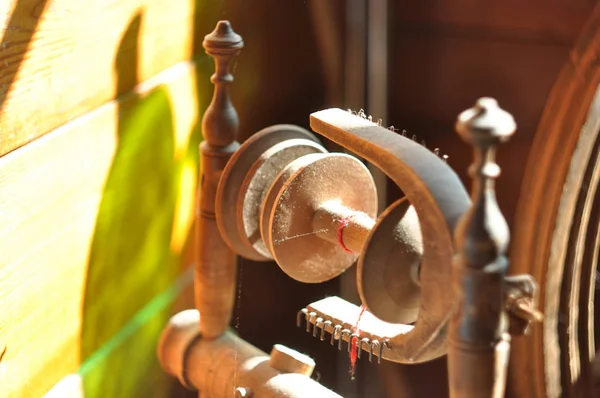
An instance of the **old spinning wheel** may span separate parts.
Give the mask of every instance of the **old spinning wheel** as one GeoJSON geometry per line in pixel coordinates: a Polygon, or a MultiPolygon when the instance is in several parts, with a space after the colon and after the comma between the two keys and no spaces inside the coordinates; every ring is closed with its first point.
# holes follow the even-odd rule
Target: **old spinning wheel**
{"type": "MultiPolygon", "coordinates": [[[[476,150],[471,175],[474,181],[471,202],[457,176],[439,157],[412,141],[392,133],[365,116],[333,108],[311,114],[311,129],[375,164],[397,184],[408,197],[389,206],[377,219],[376,191],[369,172],[358,159],[348,155],[328,153],[312,133],[296,126],[278,125],[262,130],[239,147],[233,140],[238,121],[213,106],[204,122],[228,127],[229,137],[212,137],[202,146],[207,163],[213,157],[215,174],[204,170],[205,197],[199,238],[204,247],[198,262],[198,312],[188,313],[181,322],[172,321],[163,340],[163,366],[192,387],[243,393],[249,385],[271,398],[284,388],[291,398],[305,390],[291,387],[285,379],[290,372],[308,376],[310,371],[291,371],[272,355],[269,371],[243,381],[224,376],[214,386],[205,372],[212,366],[211,350],[227,359],[238,358],[237,347],[246,343],[226,331],[232,307],[234,253],[257,261],[274,259],[285,274],[303,283],[320,283],[340,275],[358,258],[358,288],[368,319],[358,333],[353,327],[359,308],[334,296],[309,304],[298,313],[298,323],[332,345],[357,344],[358,354],[399,363],[420,363],[448,353],[451,397],[502,397],[509,348],[507,395],[518,397],[592,397],[596,389],[594,370],[595,344],[594,306],[600,227],[600,201],[596,200],[600,171],[598,148],[600,144],[600,72],[596,65],[600,55],[600,9],[592,17],[559,80],[548,103],[528,163],[513,235],[509,270],[512,275],[506,278],[508,233],[495,201],[493,182],[500,170],[493,160],[496,147],[515,132],[514,120],[491,99],[482,99],[458,117],[457,132],[476,150]],[[543,318],[536,308],[536,295],[545,322],[533,325],[531,336],[510,341],[510,335],[521,335],[531,322],[543,318]],[[271,379],[281,380],[281,385],[268,384],[271,379]],[[212,253],[221,253],[220,262],[212,253]]],[[[205,43],[214,56],[227,61],[239,51],[241,39],[222,22],[205,43]]],[[[215,81],[218,92],[233,80],[219,61],[215,81]]],[[[266,356],[249,345],[243,353],[248,359],[266,356]]],[[[320,392],[321,387],[305,377],[300,382],[320,392]]],[[[227,366],[245,371],[234,361],[227,366]]]]}

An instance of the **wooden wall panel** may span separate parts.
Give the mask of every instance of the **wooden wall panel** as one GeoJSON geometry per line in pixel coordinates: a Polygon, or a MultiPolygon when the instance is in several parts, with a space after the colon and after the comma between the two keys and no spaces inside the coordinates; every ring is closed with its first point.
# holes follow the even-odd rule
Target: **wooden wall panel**
{"type": "Polygon", "coordinates": [[[117,0],[95,1],[63,0],[13,0],[1,2],[0,11],[0,156],[28,142],[73,118],[87,112],[129,90],[135,85],[180,61],[189,59],[192,53],[193,34],[194,0],[117,0]]]}
{"type": "Polygon", "coordinates": [[[192,64],[183,63],[168,69],[117,101],[113,101],[0,158],[0,304],[0,337],[7,346],[6,354],[0,364],[0,381],[3,397],[38,397],[65,375],[72,372],[121,329],[136,312],[169,286],[181,271],[180,256],[193,216],[190,199],[195,189],[198,107],[199,100],[196,91],[196,70],[192,64]]]}
{"type": "Polygon", "coordinates": [[[416,2],[407,1],[394,3],[395,11],[392,16],[393,26],[402,29],[418,31],[423,35],[441,35],[451,36],[456,35],[517,42],[537,42],[537,44],[570,46],[575,41],[582,23],[588,16],[591,9],[595,4],[595,0],[530,0],[526,1],[516,0],[489,1],[469,0],[423,0],[416,2]]]}
{"type": "Polygon", "coordinates": [[[396,40],[393,58],[400,76],[414,76],[414,79],[395,78],[394,95],[389,103],[393,110],[391,124],[404,128],[427,142],[429,147],[439,147],[450,156],[449,163],[468,184],[467,169],[473,159],[469,146],[462,141],[454,131],[454,122],[461,111],[471,107],[477,98],[487,96],[496,98],[502,107],[512,113],[518,123],[518,130],[513,138],[499,150],[499,160],[503,173],[497,184],[499,202],[510,223],[515,210],[524,164],[546,99],[556,76],[568,53],[567,47],[543,46],[525,42],[509,43],[501,41],[486,41],[456,37],[417,37],[413,35],[396,40]]]}
{"type": "Polygon", "coordinates": [[[468,184],[467,168],[471,161],[471,152],[454,131],[454,123],[459,112],[472,106],[477,98],[484,96],[496,97],[501,106],[513,114],[518,124],[518,132],[499,152],[499,161],[503,171],[497,189],[500,205],[510,224],[515,210],[524,166],[540,116],[551,88],[562,65],[566,62],[569,51],[595,2],[589,0],[533,2],[507,1],[480,2],[473,0],[446,1],[428,0],[420,3],[412,2],[394,3],[390,61],[392,73],[389,100],[391,124],[404,128],[423,139],[432,147],[439,147],[450,156],[450,163],[468,184]]]}
{"type": "Polygon", "coordinates": [[[164,292],[155,297],[143,308],[134,315],[117,335],[113,336],[109,342],[83,364],[78,373],[65,376],[42,398],[104,398],[108,397],[187,398],[197,397],[197,393],[184,388],[177,378],[167,375],[159,363],[155,350],[160,334],[171,315],[185,309],[193,307],[193,274],[189,268],[164,292]]]}

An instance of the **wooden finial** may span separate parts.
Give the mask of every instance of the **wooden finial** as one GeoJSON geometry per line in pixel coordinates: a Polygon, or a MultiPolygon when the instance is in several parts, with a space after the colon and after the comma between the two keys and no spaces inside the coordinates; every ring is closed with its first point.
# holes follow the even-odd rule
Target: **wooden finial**
{"type": "Polygon", "coordinates": [[[516,129],[516,125],[512,115],[500,108],[496,100],[492,98],[479,98],[474,107],[463,112],[459,115],[456,125],[456,130],[464,140],[476,146],[489,145],[495,145],[507,141],[514,133],[516,129]]]}
{"type": "Polygon", "coordinates": [[[496,201],[494,181],[500,174],[500,168],[495,162],[495,152],[498,144],[505,141],[514,133],[516,126],[512,116],[500,108],[495,100],[487,97],[477,100],[476,105],[460,114],[456,124],[457,133],[474,148],[474,161],[469,170],[472,180],[471,207],[461,218],[455,230],[454,238],[456,251],[453,267],[453,288],[456,302],[449,326],[448,344],[449,385],[451,398],[504,397],[510,337],[507,331],[508,321],[505,306],[505,279],[508,263],[505,255],[509,239],[508,227],[496,201]]]}
{"type": "Polygon", "coordinates": [[[514,134],[516,127],[515,121],[511,115],[499,107],[497,101],[491,98],[480,98],[474,107],[465,111],[460,114],[456,123],[456,130],[462,139],[474,147],[474,161],[469,169],[469,173],[473,181],[471,197],[473,203],[471,208],[463,217],[455,232],[455,240],[456,248],[467,262],[466,266],[477,268],[482,268],[495,261],[497,257],[504,255],[508,244],[509,236],[508,226],[497,204],[494,185],[494,181],[500,174],[500,168],[495,162],[495,153],[497,145],[506,141],[514,134]]]}
{"type": "Polygon", "coordinates": [[[234,32],[229,21],[219,21],[214,31],[206,36],[203,42],[203,46],[207,54],[214,58],[216,66],[215,72],[211,78],[211,82],[216,86],[211,103],[205,113],[202,122],[203,135],[208,144],[214,146],[226,146],[235,140],[239,124],[238,115],[229,98],[228,85],[232,83],[234,79],[229,70],[231,61],[241,50],[244,46],[242,37],[234,32]]]}

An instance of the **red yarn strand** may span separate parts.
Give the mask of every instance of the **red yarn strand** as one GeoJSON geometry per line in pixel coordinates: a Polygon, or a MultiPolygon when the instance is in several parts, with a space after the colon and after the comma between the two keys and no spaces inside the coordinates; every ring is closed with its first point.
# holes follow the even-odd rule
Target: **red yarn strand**
{"type": "MultiPolygon", "coordinates": [[[[350,369],[351,379],[354,379],[355,371],[356,370],[357,354],[359,348],[360,340],[355,337],[351,337],[350,365],[350,369]]],[[[361,305],[360,312],[355,325],[352,329],[352,334],[358,335],[360,331],[359,326],[360,321],[366,309],[365,305],[361,305]]]]}
{"type": "Polygon", "coordinates": [[[348,225],[352,217],[353,216],[349,216],[342,218],[342,219],[339,226],[337,230],[337,241],[341,248],[345,251],[349,253],[353,253],[353,251],[347,248],[344,243],[343,240],[343,232],[344,228],[348,225]]]}

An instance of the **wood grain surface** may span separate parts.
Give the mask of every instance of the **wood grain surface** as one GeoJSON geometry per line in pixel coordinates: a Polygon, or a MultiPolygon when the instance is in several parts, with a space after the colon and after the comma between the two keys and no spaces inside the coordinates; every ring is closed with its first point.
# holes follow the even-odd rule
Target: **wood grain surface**
{"type": "Polygon", "coordinates": [[[82,365],[78,372],[65,376],[45,394],[43,398],[126,397],[186,398],[197,397],[197,393],[186,389],[177,379],[167,374],[160,365],[154,349],[157,345],[159,336],[170,315],[193,306],[193,283],[192,272],[184,272],[169,288],[154,298],[132,317],[124,327],[82,365]]]}
{"type": "Polygon", "coordinates": [[[130,93],[64,125],[30,144],[0,158],[0,254],[0,300],[2,307],[0,318],[0,336],[8,348],[1,364],[0,381],[3,397],[39,396],[65,375],[78,369],[81,364],[121,329],[134,314],[155,296],[166,289],[181,271],[180,258],[192,221],[197,157],[195,149],[199,140],[197,127],[198,101],[196,93],[196,70],[193,64],[181,63],[159,74],[130,93]]]}
{"type": "Polygon", "coordinates": [[[100,105],[133,88],[136,84],[181,61],[189,59],[192,53],[194,0],[179,0],[168,2],[156,0],[116,0],[85,2],[73,0],[13,0],[3,2],[0,6],[0,101],[0,156],[46,133],[60,125],[100,105]],[[117,66],[123,70],[118,76],[114,71],[117,66]]]}

